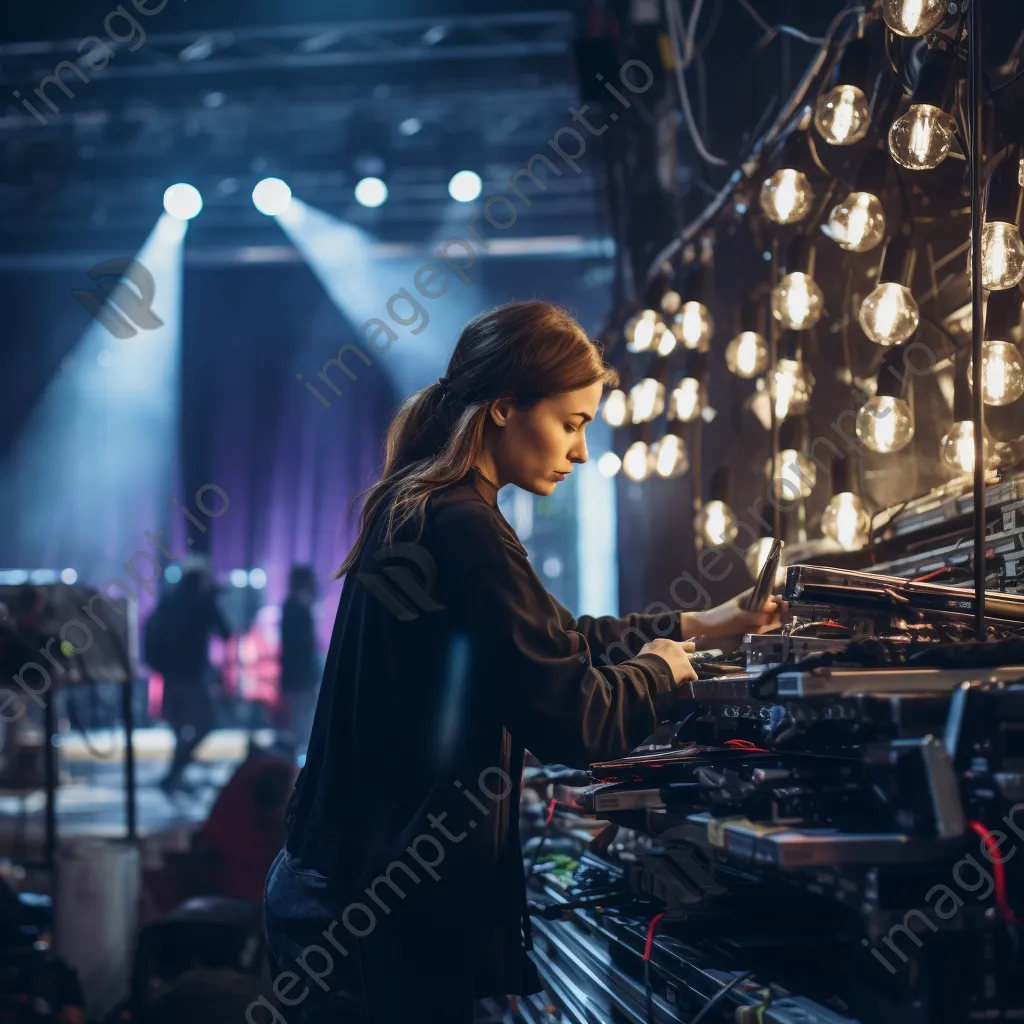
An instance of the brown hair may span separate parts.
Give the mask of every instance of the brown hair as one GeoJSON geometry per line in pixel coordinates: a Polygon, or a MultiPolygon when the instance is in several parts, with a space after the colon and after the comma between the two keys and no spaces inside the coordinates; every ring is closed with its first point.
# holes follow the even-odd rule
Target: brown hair
{"type": "Polygon", "coordinates": [[[388,545],[401,525],[412,519],[422,528],[429,494],[462,479],[473,466],[480,451],[490,403],[511,395],[520,408],[528,408],[545,397],[584,388],[599,381],[612,386],[618,381],[616,371],[603,362],[601,349],[566,310],[542,301],[522,301],[493,308],[477,316],[462,329],[444,377],[404,400],[387,431],[385,464],[381,480],[370,488],[362,511],[360,533],[350,553],[332,578],[340,578],[353,566],[366,543],[376,513],[389,505],[383,544],[388,545]]]}

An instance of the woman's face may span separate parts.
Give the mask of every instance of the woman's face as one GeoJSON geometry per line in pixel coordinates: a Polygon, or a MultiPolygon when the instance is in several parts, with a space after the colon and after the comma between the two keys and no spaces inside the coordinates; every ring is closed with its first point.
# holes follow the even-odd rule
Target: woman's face
{"type": "Polygon", "coordinates": [[[520,409],[510,402],[498,402],[492,409],[492,416],[501,429],[493,431],[494,444],[492,452],[501,483],[511,483],[527,491],[544,496],[551,494],[558,483],[571,472],[574,464],[586,462],[588,457],[585,436],[585,425],[595,418],[604,387],[600,381],[586,388],[544,398],[528,409],[520,409]]]}

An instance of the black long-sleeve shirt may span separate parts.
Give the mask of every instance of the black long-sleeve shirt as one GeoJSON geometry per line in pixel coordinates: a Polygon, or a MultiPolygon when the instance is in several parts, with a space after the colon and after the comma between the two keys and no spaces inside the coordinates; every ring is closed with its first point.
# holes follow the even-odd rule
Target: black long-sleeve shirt
{"type": "Polygon", "coordinates": [[[669,665],[657,655],[638,653],[644,642],[660,635],[680,640],[680,614],[575,619],[547,593],[514,532],[498,511],[494,488],[473,471],[462,482],[431,495],[421,538],[410,525],[403,528],[389,552],[379,549],[380,522],[343,586],[306,762],[287,810],[288,849],[301,863],[329,876],[340,898],[361,903],[375,913],[377,930],[409,927],[430,935],[433,920],[466,935],[466,982],[477,995],[538,991],[540,982],[524,952],[520,925],[526,896],[517,822],[524,747],[544,761],[579,766],[625,754],[647,738],[675,706],[676,689],[669,665]],[[409,850],[440,863],[428,870],[409,850]]]}

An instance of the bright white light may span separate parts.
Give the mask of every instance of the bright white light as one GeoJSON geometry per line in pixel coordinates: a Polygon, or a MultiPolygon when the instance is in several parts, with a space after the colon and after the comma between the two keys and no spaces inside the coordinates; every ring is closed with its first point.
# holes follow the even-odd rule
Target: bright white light
{"type": "Polygon", "coordinates": [[[256,568],[249,571],[248,580],[249,585],[255,589],[261,589],[266,585],[267,579],[266,572],[260,568],[256,568]]]}
{"type": "Polygon", "coordinates": [[[617,454],[613,452],[605,452],[599,459],[597,463],[598,471],[604,476],[610,478],[615,476],[619,471],[621,467],[621,460],[617,454]]]}
{"type": "Polygon", "coordinates": [[[542,570],[545,575],[550,578],[556,578],[560,576],[562,572],[562,561],[556,556],[550,556],[542,562],[542,570]]]}
{"type": "Polygon", "coordinates": [[[461,170],[451,177],[448,187],[449,195],[455,200],[461,202],[470,202],[478,198],[482,190],[482,180],[478,174],[470,170],[461,170]]]}
{"type": "Polygon", "coordinates": [[[179,582],[182,576],[182,573],[180,567],[176,565],[169,565],[164,572],[164,579],[171,584],[175,584],[179,582]]]}
{"type": "Polygon", "coordinates": [[[355,198],[363,207],[374,208],[381,206],[388,199],[388,190],[386,185],[381,179],[374,177],[367,177],[360,180],[355,187],[355,198]]]}
{"type": "Polygon", "coordinates": [[[401,135],[408,137],[416,134],[422,129],[422,123],[418,118],[412,117],[404,120],[399,124],[398,129],[401,135]]]}
{"type": "Polygon", "coordinates": [[[245,587],[248,583],[249,574],[243,569],[235,569],[230,571],[229,575],[229,579],[232,586],[240,588],[245,587]]]}
{"type": "Polygon", "coordinates": [[[278,178],[266,178],[257,183],[252,194],[253,203],[261,213],[267,216],[276,216],[284,212],[291,203],[292,193],[287,183],[278,178]]]}
{"type": "Polygon", "coordinates": [[[171,186],[165,191],[163,201],[164,208],[169,215],[181,221],[191,220],[199,214],[203,207],[203,201],[200,192],[192,185],[185,183],[178,183],[171,186]]]}
{"type": "Polygon", "coordinates": [[[78,580],[78,573],[72,568],[65,568],[60,575],[61,581],[67,585],[72,585],[78,580]]]}

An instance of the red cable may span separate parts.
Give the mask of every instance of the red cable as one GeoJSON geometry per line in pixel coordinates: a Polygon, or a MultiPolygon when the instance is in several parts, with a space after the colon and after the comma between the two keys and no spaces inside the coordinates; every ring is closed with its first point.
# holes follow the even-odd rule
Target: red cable
{"type": "Polygon", "coordinates": [[[552,820],[555,810],[557,802],[557,799],[552,799],[550,802],[547,815],[545,821],[545,825],[549,825],[552,820]]]}
{"type": "Polygon", "coordinates": [[[940,575],[942,575],[948,572],[948,568],[944,567],[918,577],[912,579],[911,582],[919,582],[926,581],[940,575]]]}
{"type": "Polygon", "coordinates": [[[994,839],[993,835],[984,825],[977,821],[968,819],[967,824],[982,840],[992,857],[995,897],[998,910],[1006,923],[1013,926],[1016,922],[1016,917],[1008,901],[1006,887],[1006,880],[1003,859],[998,849],[999,845],[994,839]]]}
{"type": "Polygon", "coordinates": [[[649,961],[651,957],[653,942],[657,926],[661,919],[665,916],[665,912],[660,912],[653,917],[648,928],[645,950],[643,956],[643,961],[649,961]]]}
{"type": "Polygon", "coordinates": [[[764,753],[768,753],[768,750],[759,747],[751,741],[743,739],[731,739],[724,742],[723,746],[748,750],[752,752],[764,753]]]}

